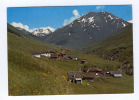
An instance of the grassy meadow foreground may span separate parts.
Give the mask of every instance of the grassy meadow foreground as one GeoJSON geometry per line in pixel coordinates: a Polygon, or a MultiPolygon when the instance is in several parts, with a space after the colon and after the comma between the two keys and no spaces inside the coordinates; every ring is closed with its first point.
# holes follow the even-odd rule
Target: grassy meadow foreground
{"type": "MultiPolygon", "coordinates": [[[[56,95],[61,94],[59,95],[76,94],[103,94],[110,93],[108,94],[115,93],[133,93],[133,77],[123,73],[123,78],[116,78],[108,76],[106,77],[101,77],[93,82],[87,81],[88,80],[83,80],[83,84],[81,85],[73,83],[69,81],[67,81],[67,73],[71,71],[78,71],[83,65],[77,60],[66,60],[60,61],[44,58],[37,58],[31,55],[30,52],[33,51],[45,51],[53,49],[57,50],[59,52],[61,51],[61,47],[50,44],[48,44],[45,42],[40,41],[29,36],[24,34],[10,25],[8,23],[8,81],[9,95],[14,95],[12,96],[21,95],[56,95]]],[[[88,60],[89,64],[96,66],[103,69],[103,71],[117,70],[119,65],[120,67],[122,63],[116,61],[110,61],[97,57],[99,56],[87,54],[78,51],[78,52],[74,50],[69,50],[71,51],[66,51],[66,54],[76,54],[79,58],[83,58],[88,60]]]]}

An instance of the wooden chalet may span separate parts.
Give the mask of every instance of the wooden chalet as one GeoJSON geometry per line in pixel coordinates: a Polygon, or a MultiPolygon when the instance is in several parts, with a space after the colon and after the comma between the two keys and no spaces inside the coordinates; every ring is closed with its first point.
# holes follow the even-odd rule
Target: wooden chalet
{"type": "Polygon", "coordinates": [[[68,81],[74,82],[74,83],[78,84],[82,84],[82,80],[83,76],[82,77],[82,72],[69,72],[67,73],[68,75],[68,81]]]}
{"type": "Polygon", "coordinates": [[[87,71],[88,72],[97,72],[98,70],[98,69],[95,65],[94,67],[90,67],[87,71]]]}
{"type": "Polygon", "coordinates": [[[85,80],[92,80],[93,81],[96,77],[96,73],[94,72],[86,72],[88,73],[84,73],[83,78],[85,80]]]}
{"type": "Polygon", "coordinates": [[[114,77],[122,77],[122,75],[121,71],[110,71],[110,75],[114,77]]]}
{"type": "Polygon", "coordinates": [[[97,77],[98,76],[99,76],[103,74],[102,71],[102,69],[98,69],[95,65],[94,67],[90,67],[86,72],[95,73],[97,77]]]}
{"type": "Polygon", "coordinates": [[[66,58],[66,53],[64,52],[60,53],[58,55],[58,60],[62,60],[66,58]]]}
{"type": "Polygon", "coordinates": [[[50,57],[50,59],[57,59],[58,58],[58,54],[52,53],[50,57]]]}

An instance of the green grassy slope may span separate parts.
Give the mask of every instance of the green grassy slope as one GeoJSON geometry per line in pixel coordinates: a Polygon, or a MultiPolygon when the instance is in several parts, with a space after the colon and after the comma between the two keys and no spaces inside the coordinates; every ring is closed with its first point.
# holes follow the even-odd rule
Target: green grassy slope
{"type": "MultiPolygon", "coordinates": [[[[8,81],[9,95],[46,95],[67,94],[80,94],[101,93],[132,93],[133,91],[133,77],[125,75],[124,76],[125,78],[116,79],[112,78],[108,79],[102,78],[104,81],[99,83],[97,82],[91,83],[87,81],[83,81],[83,85],[78,85],[74,83],[67,81],[67,72],[72,71],[77,71],[84,65],[81,65],[79,61],[71,60],[57,61],[44,58],[39,59],[30,55],[30,51],[44,51],[48,50],[53,49],[57,50],[59,53],[60,49],[60,48],[56,46],[45,43],[46,42],[39,41],[28,36],[24,34],[8,24],[8,81]],[[9,31],[9,28],[11,28],[11,31],[9,31]],[[91,85],[87,85],[87,83],[89,84],[91,85]],[[118,86],[119,88],[116,87],[118,86]]],[[[110,69],[117,69],[117,66],[121,65],[120,63],[113,61],[109,61],[109,62],[103,59],[96,57],[98,56],[84,54],[76,51],[71,50],[66,52],[68,54],[75,54],[80,58],[82,58],[87,59],[90,64],[95,65],[104,70],[107,66],[110,69]]]]}
{"type": "Polygon", "coordinates": [[[9,95],[25,95],[52,94],[62,94],[70,92],[71,91],[67,91],[67,87],[65,87],[65,84],[67,84],[64,80],[60,75],[58,76],[55,70],[57,70],[51,66],[45,61],[35,58],[31,55],[30,56],[30,51],[45,51],[51,49],[60,50],[60,48],[48,44],[41,41],[37,41],[37,40],[25,35],[11,26],[9,24],[8,27],[8,31],[10,27],[13,32],[8,32],[8,72],[8,76],[9,82],[8,80],[9,88],[9,95]],[[58,80],[61,80],[61,84],[56,84],[55,82],[56,78],[58,82],[58,80]]]}

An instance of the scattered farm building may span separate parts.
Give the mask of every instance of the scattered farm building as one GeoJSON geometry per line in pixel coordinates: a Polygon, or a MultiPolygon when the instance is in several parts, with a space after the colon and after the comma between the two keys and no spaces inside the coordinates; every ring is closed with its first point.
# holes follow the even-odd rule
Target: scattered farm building
{"type": "Polygon", "coordinates": [[[88,72],[97,72],[98,70],[98,69],[95,65],[94,67],[90,67],[87,71],[88,72]]]}
{"type": "Polygon", "coordinates": [[[71,59],[78,60],[76,55],[68,55],[67,54],[66,59],[71,59]]]}
{"type": "Polygon", "coordinates": [[[48,50],[49,53],[57,53],[57,51],[55,50],[48,50]]]}
{"type": "Polygon", "coordinates": [[[58,60],[64,60],[66,57],[66,53],[62,52],[63,53],[59,53],[58,56],[58,60]]]}
{"type": "Polygon", "coordinates": [[[47,57],[50,58],[51,56],[51,54],[56,53],[56,50],[49,50],[47,51],[39,51],[31,52],[30,54],[36,57],[41,58],[41,56],[47,57]]]}
{"type": "Polygon", "coordinates": [[[41,58],[41,54],[37,53],[35,54],[31,54],[34,56],[38,58],[41,58]]]}
{"type": "Polygon", "coordinates": [[[114,77],[122,77],[122,75],[121,71],[110,71],[110,75],[114,77]]]}
{"type": "Polygon", "coordinates": [[[83,78],[85,80],[89,80],[93,81],[96,77],[96,73],[94,72],[86,72],[88,73],[84,73],[83,78]]]}
{"type": "Polygon", "coordinates": [[[82,84],[82,80],[83,76],[82,77],[82,72],[70,72],[66,73],[68,74],[68,81],[70,81],[78,84],[82,84]]]}
{"type": "Polygon", "coordinates": [[[110,72],[106,72],[106,75],[110,76],[110,72]]]}
{"type": "Polygon", "coordinates": [[[37,57],[37,58],[41,58],[41,52],[39,51],[35,52],[30,52],[31,55],[37,57]]]}
{"type": "Polygon", "coordinates": [[[85,72],[90,73],[88,72],[93,73],[95,73],[97,77],[98,76],[104,74],[102,73],[102,69],[98,69],[95,65],[94,67],[91,67],[85,72]]]}
{"type": "Polygon", "coordinates": [[[42,56],[50,58],[51,54],[52,53],[46,52],[42,53],[41,52],[41,56],[42,56]]]}
{"type": "Polygon", "coordinates": [[[58,58],[58,54],[52,53],[50,57],[50,59],[57,59],[58,58]]]}
{"type": "Polygon", "coordinates": [[[41,58],[41,56],[48,57],[50,57],[51,54],[47,52],[42,52],[38,51],[40,52],[31,52],[32,55],[36,57],[41,58]]]}
{"type": "Polygon", "coordinates": [[[87,60],[88,59],[83,59],[82,61],[81,59],[81,64],[84,64],[88,63],[87,60]]]}

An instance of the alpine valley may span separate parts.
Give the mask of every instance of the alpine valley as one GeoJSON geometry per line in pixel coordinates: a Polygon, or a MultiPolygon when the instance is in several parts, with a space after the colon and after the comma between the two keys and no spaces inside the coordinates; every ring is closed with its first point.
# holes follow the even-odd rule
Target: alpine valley
{"type": "MultiPolygon", "coordinates": [[[[23,29],[17,28],[18,29],[24,33],[32,37],[46,42],[52,44],[61,46],[66,47],[84,52],[85,53],[98,55],[100,57],[111,60],[117,60],[123,63],[123,64],[130,65],[127,72],[129,74],[133,74],[133,62],[132,58],[133,56],[133,52],[132,47],[133,49],[132,30],[132,20],[126,21],[125,21],[121,18],[119,18],[108,12],[104,11],[102,12],[90,12],[84,15],[65,26],[56,30],[50,27],[44,28],[36,29],[32,32],[27,31],[23,29]]],[[[124,71],[128,69],[124,67],[124,71]]]]}
{"type": "MultiPolygon", "coordinates": [[[[7,24],[8,38],[8,83],[9,95],[19,96],[20,95],[52,95],[83,94],[103,94],[126,93],[134,93],[133,84],[133,51],[132,20],[126,21],[108,12],[104,11],[102,12],[90,12],[76,19],[72,22],[67,25],[55,30],[51,27],[41,28],[34,29],[33,31],[28,31],[24,29],[7,24]],[[73,72],[81,72],[85,75],[88,72],[84,69],[90,68],[93,66],[98,67],[100,73],[94,75],[96,76],[93,80],[87,80],[83,79],[81,84],[76,84],[73,82],[66,80],[70,77],[66,73],[73,72]],[[112,71],[118,71],[122,77],[113,77],[106,74],[112,71]],[[47,53],[48,58],[41,55],[41,54],[46,55],[43,53],[47,53]],[[36,57],[35,53],[41,56],[40,57],[36,57]],[[66,58],[66,57],[70,56],[70,59],[66,58]],[[82,63],[82,61],[86,61],[86,63],[82,63]]],[[[76,79],[81,79],[80,77],[76,79]]]]}

